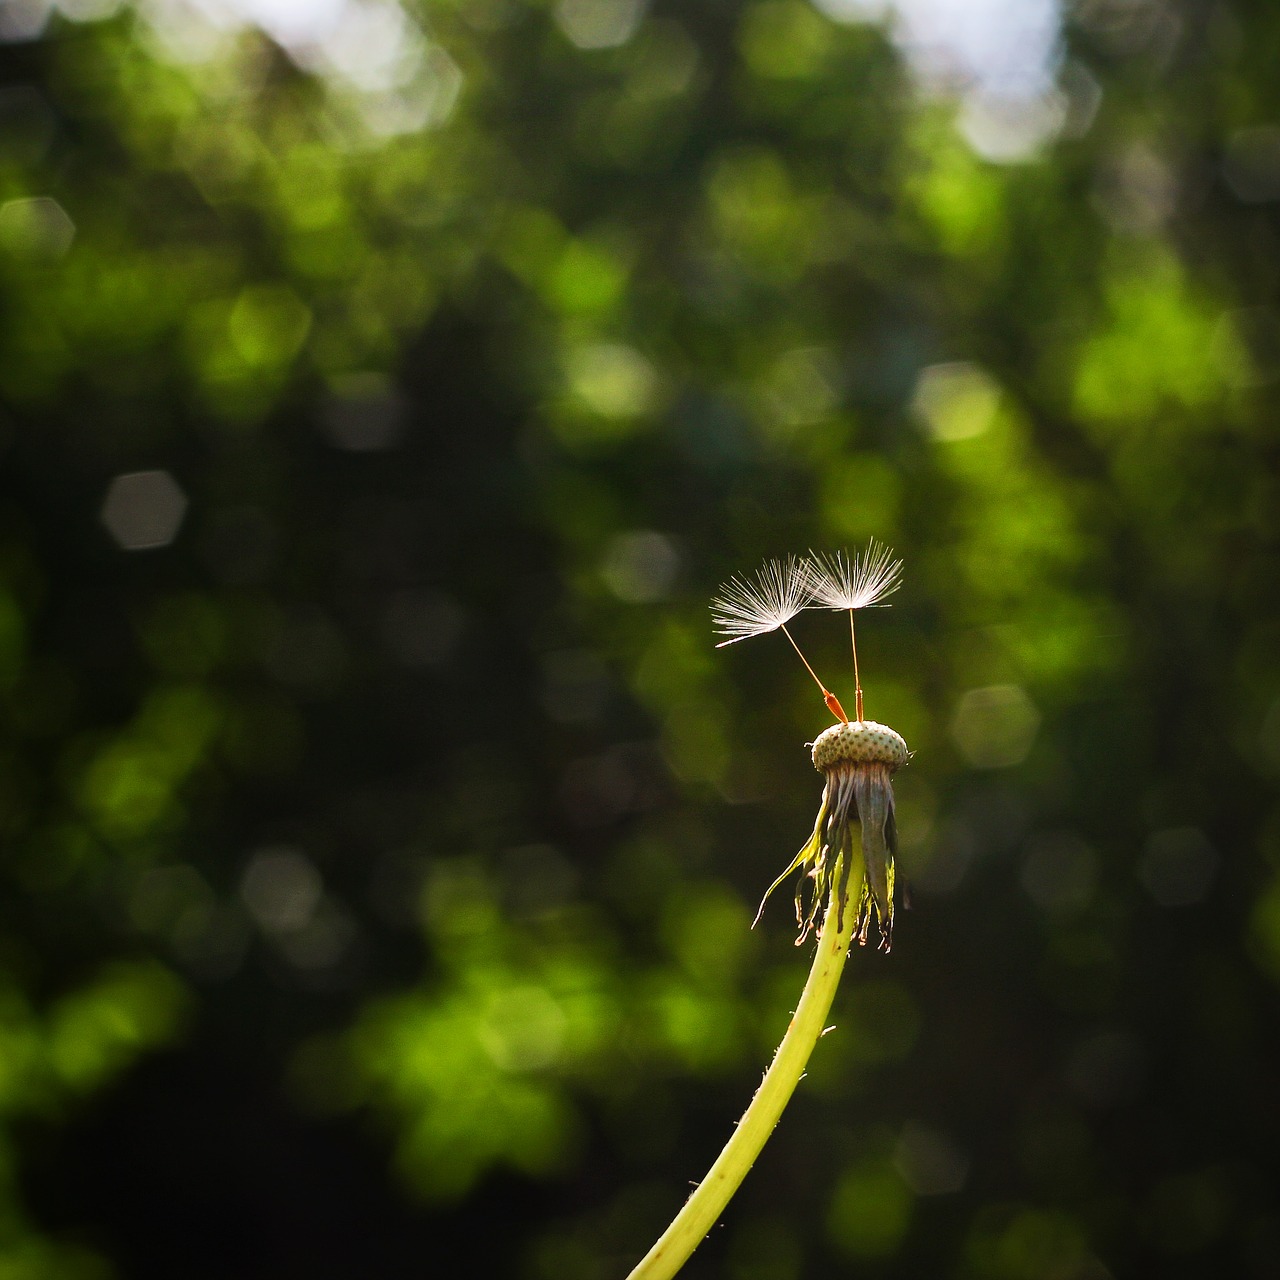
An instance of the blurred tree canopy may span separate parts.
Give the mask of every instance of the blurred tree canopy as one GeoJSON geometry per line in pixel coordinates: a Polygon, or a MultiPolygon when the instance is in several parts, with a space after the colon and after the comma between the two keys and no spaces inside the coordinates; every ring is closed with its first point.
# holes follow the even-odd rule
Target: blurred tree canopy
{"type": "MultiPolygon", "coordinates": [[[[706,603],[720,581],[773,555],[886,539],[906,560],[906,587],[860,628],[868,715],[897,727],[917,754],[896,788],[911,902],[891,956],[854,955],[827,1037],[769,1148],[686,1274],[763,1280],[854,1274],[1012,1280],[1274,1273],[1280,1248],[1280,1001],[1280,440],[1273,403],[1280,372],[1280,13],[1248,0],[1081,0],[1049,15],[1042,85],[991,88],[932,49],[947,8],[832,1],[345,0],[265,35],[213,3],[12,0],[0,8],[0,1118],[0,1275],[39,1278],[476,1274],[583,1280],[626,1275],[705,1170],[766,1066],[804,979],[784,901],[749,930],[757,899],[809,831],[820,788],[804,747],[828,718],[778,636],[715,652],[706,603]]],[[[853,687],[840,620],[811,613],[795,625],[833,689],[853,687]]]]}

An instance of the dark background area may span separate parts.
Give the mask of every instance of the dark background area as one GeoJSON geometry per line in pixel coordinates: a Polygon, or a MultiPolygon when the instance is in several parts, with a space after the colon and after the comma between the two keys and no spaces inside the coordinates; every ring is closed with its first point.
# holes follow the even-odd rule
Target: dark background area
{"type": "MultiPolygon", "coordinates": [[[[764,1280],[850,1274],[1018,1279],[1274,1274],[1280,1244],[1277,989],[1280,978],[1280,440],[1273,409],[1280,368],[1280,19],[1266,4],[1096,0],[1065,6],[1055,47],[1026,45],[1012,85],[921,54],[918,29],[845,3],[370,2],[277,39],[176,4],[0,7],[0,1271],[19,1278],[489,1275],[594,1280],[627,1274],[719,1151],[783,1031],[807,971],[783,892],[751,931],[757,900],[810,831],[821,788],[805,746],[829,721],[808,677],[777,634],[716,651],[707,606],[722,581],[772,556],[886,540],[905,561],[905,586],[858,631],[868,715],[901,731],[916,755],[896,783],[908,899],[889,955],[856,953],[807,1076],[756,1167],[686,1274],[764,1280]]],[[[843,620],[814,611],[793,624],[822,678],[853,704],[843,620]]]]}

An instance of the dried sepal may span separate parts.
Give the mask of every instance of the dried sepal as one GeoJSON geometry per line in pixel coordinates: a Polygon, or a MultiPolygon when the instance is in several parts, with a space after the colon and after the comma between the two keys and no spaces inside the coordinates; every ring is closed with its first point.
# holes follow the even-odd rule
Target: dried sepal
{"type": "Polygon", "coordinates": [[[910,756],[904,740],[889,727],[869,722],[832,726],[813,743],[814,766],[825,775],[825,787],[811,838],[765,894],[765,900],[791,873],[800,872],[796,895],[798,946],[821,924],[828,901],[835,901],[838,927],[842,926],[851,899],[856,897],[855,939],[865,946],[873,917],[879,927],[881,950],[889,951],[892,939],[897,831],[891,773],[910,756]]]}

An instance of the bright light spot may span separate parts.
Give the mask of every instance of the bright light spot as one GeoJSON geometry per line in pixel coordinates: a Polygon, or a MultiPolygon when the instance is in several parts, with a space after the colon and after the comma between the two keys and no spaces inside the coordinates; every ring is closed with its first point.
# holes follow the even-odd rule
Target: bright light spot
{"type": "Polygon", "coordinates": [[[846,23],[880,23],[887,19],[892,7],[892,0],[812,0],[815,7],[837,22],[846,23]]]}
{"type": "Polygon", "coordinates": [[[974,767],[993,769],[1017,765],[1026,758],[1040,725],[1040,714],[1021,686],[1009,684],[969,690],[961,699],[952,722],[951,735],[964,758],[974,767]]]}
{"type": "Polygon", "coordinates": [[[679,555],[670,538],[654,531],[635,531],[616,536],[609,545],[604,558],[602,576],[609,587],[618,598],[629,603],[649,603],[667,598],[679,567],[679,555]]]}
{"type": "Polygon", "coordinates": [[[1025,159],[1063,127],[1069,107],[1053,86],[1059,64],[1061,15],[1058,0],[812,0],[816,7],[837,22],[885,24],[927,92],[956,93],[964,103],[960,127],[975,152],[997,162],[1025,159]]]}
{"type": "Polygon", "coordinates": [[[228,331],[232,342],[246,363],[260,367],[274,367],[284,365],[298,353],[310,329],[312,318],[310,311],[290,288],[280,285],[261,285],[247,287],[239,294],[228,317],[228,331]]]}
{"type": "Polygon", "coordinates": [[[102,508],[101,519],[108,530],[122,548],[128,550],[150,549],[166,546],[174,540],[183,520],[188,503],[184,492],[167,471],[159,470],[126,474],[116,477],[110,485],[102,508]]]}
{"type": "Polygon", "coordinates": [[[0,206],[0,247],[25,257],[56,258],[63,256],[70,247],[75,233],[74,223],[55,199],[41,196],[9,200],[0,206]]]}
{"type": "Polygon", "coordinates": [[[936,439],[951,442],[979,436],[991,426],[999,406],[1000,388],[991,377],[977,365],[967,362],[950,362],[931,366],[921,371],[911,406],[936,439]]]}
{"type": "Polygon", "coordinates": [[[978,155],[995,162],[1012,162],[1028,158],[1042,145],[1060,134],[1067,119],[1069,107],[1066,97],[1053,91],[1027,98],[977,94],[966,98],[959,120],[960,132],[978,155]]]}
{"type": "Polygon", "coordinates": [[[333,30],[349,0],[149,0],[146,7],[153,22],[159,19],[167,25],[191,27],[202,24],[229,31],[253,24],[284,46],[289,47],[314,40],[333,30]]]}
{"type": "Polygon", "coordinates": [[[626,43],[636,31],[647,7],[647,0],[560,0],[555,11],[555,18],[567,37],[580,48],[591,50],[616,47],[626,43]]]}
{"type": "Polygon", "coordinates": [[[241,897],[250,914],[262,929],[272,933],[299,930],[310,922],[321,900],[323,884],[319,871],[305,855],[290,847],[273,847],[261,850],[254,855],[243,875],[240,888],[241,897]]]}
{"type": "Polygon", "coordinates": [[[920,76],[929,84],[960,86],[1002,98],[1029,100],[1050,90],[1057,63],[1060,19],[1057,0],[893,0],[893,35],[920,76]]]}
{"type": "Polygon", "coordinates": [[[41,34],[48,20],[52,7],[52,0],[8,0],[0,6],[0,40],[11,42],[33,40],[41,34]]]}
{"type": "Polygon", "coordinates": [[[481,1044],[499,1070],[514,1072],[535,1070],[548,1066],[557,1059],[561,1051],[566,1024],[565,1015],[552,996],[540,987],[529,985],[495,993],[490,999],[483,1019],[477,1027],[481,1044]]]}
{"type": "Polygon", "coordinates": [[[57,0],[57,7],[62,14],[71,21],[86,22],[101,21],[114,15],[123,6],[123,0],[57,0]]]}
{"type": "Polygon", "coordinates": [[[657,376],[650,362],[634,348],[623,344],[599,343],[581,347],[572,353],[569,375],[573,390],[585,404],[603,417],[622,418],[641,414],[652,407],[657,398],[657,376]]]}
{"type": "Polygon", "coordinates": [[[367,95],[360,102],[361,117],[371,132],[385,137],[440,125],[451,115],[463,86],[463,76],[456,64],[440,46],[431,45],[424,50],[420,70],[407,84],[380,93],[367,95]]]}
{"type": "Polygon", "coordinates": [[[369,130],[386,136],[438,124],[450,115],[462,86],[462,73],[443,48],[434,43],[397,0],[152,0],[145,6],[149,25],[172,56],[194,62],[216,56],[234,33],[250,25],[263,31],[305,69],[353,88],[358,96],[357,109],[369,130]]]}
{"type": "Polygon", "coordinates": [[[321,35],[315,46],[324,62],[358,88],[372,92],[406,85],[420,65],[423,48],[421,33],[396,3],[345,3],[337,11],[330,30],[321,35]]]}

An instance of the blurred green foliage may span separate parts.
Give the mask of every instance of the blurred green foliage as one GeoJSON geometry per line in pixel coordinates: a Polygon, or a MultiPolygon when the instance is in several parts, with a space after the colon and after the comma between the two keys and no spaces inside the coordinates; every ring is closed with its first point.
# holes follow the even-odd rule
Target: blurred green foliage
{"type": "MultiPolygon", "coordinates": [[[[1280,18],[1248,0],[1084,0],[1064,6],[1051,86],[993,133],[976,87],[928,81],[867,5],[802,0],[644,5],[623,0],[367,0],[292,41],[158,2],[0,8],[0,833],[0,1274],[24,1277],[398,1275],[433,1265],[541,1280],[604,1280],[638,1260],[722,1143],[785,1026],[805,972],[783,903],[750,932],[754,903],[809,830],[820,787],[803,747],[826,723],[807,677],[776,635],[716,652],[705,606],[719,581],[772,555],[884,538],[907,560],[906,587],[859,629],[868,714],[898,727],[916,753],[897,790],[911,900],[892,957],[857,955],[808,1077],[760,1163],[687,1273],[773,1280],[850,1272],[987,1279],[1272,1273],[1280,1241],[1275,1151],[1280,957],[1280,454],[1271,401],[1280,369],[1280,92],[1271,64],[1280,18]]],[[[818,669],[850,702],[845,632],[819,613],[794,624],[818,669]]]]}

